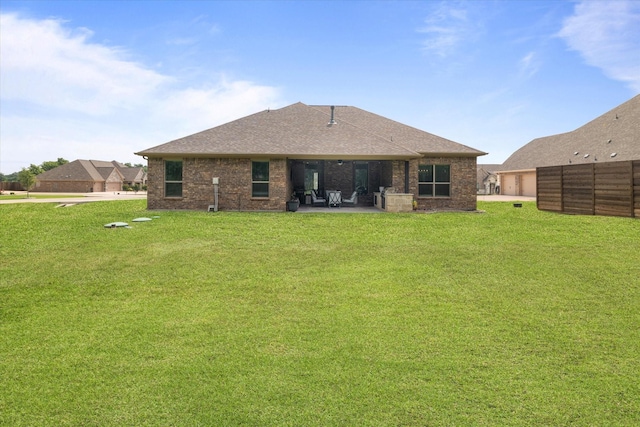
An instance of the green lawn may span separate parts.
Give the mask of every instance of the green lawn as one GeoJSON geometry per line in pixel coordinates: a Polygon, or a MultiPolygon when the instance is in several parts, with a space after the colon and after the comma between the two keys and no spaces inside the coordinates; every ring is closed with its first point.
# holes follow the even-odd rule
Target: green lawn
{"type": "Polygon", "coordinates": [[[53,203],[0,205],[0,426],[406,426],[461,425],[640,426],[640,220],[609,217],[571,216],[540,212],[531,202],[518,209],[507,203],[478,203],[486,213],[391,214],[348,214],[148,212],[144,201],[90,203],[55,209],[53,203]],[[104,223],[127,221],[133,228],[105,229],[104,223]],[[160,215],[151,222],[132,223],[134,217],[160,215]]]}

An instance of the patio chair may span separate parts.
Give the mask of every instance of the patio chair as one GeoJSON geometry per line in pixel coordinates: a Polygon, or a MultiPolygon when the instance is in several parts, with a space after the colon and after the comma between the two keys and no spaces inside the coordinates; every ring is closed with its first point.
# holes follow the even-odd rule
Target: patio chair
{"type": "Polygon", "coordinates": [[[328,202],[329,206],[334,207],[340,207],[340,206],[342,202],[341,191],[329,191],[327,192],[328,196],[328,202]]]}
{"type": "Polygon", "coordinates": [[[342,199],[342,203],[348,205],[355,206],[357,203],[357,191],[354,191],[349,198],[345,199],[342,199]]]}
{"type": "Polygon", "coordinates": [[[321,206],[325,206],[326,204],[326,199],[318,197],[314,189],[313,191],[312,189],[311,194],[312,202],[312,206],[317,206],[315,207],[321,206]]]}

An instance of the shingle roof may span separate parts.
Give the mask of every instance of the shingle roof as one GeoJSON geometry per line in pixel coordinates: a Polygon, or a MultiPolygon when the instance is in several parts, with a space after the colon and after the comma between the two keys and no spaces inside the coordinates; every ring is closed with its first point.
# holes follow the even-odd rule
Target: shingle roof
{"type": "Polygon", "coordinates": [[[640,94],[577,129],[570,132],[539,138],[533,140],[512,154],[501,166],[500,171],[527,170],[548,166],[613,161],[634,160],[640,159],[640,94]]]}
{"type": "Polygon", "coordinates": [[[263,111],[201,132],[135,153],[146,156],[251,156],[285,156],[291,158],[341,158],[345,159],[406,158],[418,157],[423,153],[436,153],[440,155],[455,155],[478,156],[485,153],[357,108],[344,106],[336,107],[334,115],[337,124],[330,125],[331,106],[310,106],[300,102],[280,109],[263,111]]]}
{"type": "MultiPolygon", "coordinates": [[[[117,162],[113,162],[94,160],[86,160],[78,159],[42,173],[37,176],[37,180],[42,181],[86,181],[101,182],[105,181],[114,170],[124,176],[123,170],[116,165],[117,162]]],[[[124,167],[123,169],[132,169],[137,173],[142,168],[128,168],[124,167]]]]}
{"type": "Polygon", "coordinates": [[[126,182],[133,182],[137,180],[141,180],[144,174],[141,167],[128,167],[118,162],[112,162],[123,176],[126,182]]]}

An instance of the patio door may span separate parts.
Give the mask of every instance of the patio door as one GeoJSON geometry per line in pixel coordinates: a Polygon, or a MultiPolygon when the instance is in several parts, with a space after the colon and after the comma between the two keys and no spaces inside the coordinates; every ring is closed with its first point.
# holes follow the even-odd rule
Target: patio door
{"type": "Polygon", "coordinates": [[[304,167],[304,183],[305,191],[316,190],[316,191],[322,189],[324,186],[322,180],[323,171],[322,164],[316,161],[306,161],[304,167]]]}
{"type": "Polygon", "coordinates": [[[354,188],[358,193],[360,195],[366,195],[369,191],[369,163],[362,161],[356,161],[354,171],[354,188]]]}

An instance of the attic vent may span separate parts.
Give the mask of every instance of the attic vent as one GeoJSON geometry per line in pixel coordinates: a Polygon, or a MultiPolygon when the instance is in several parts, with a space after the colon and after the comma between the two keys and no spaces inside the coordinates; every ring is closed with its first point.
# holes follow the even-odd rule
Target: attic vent
{"type": "Polygon", "coordinates": [[[607,142],[607,143],[611,143],[612,141],[610,138],[607,142]]]}
{"type": "Polygon", "coordinates": [[[337,124],[337,123],[334,118],[334,114],[335,106],[331,106],[331,114],[330,123],[329,121],[328,125],[333,125],[337,124]]]}
{"type": "Polygon", "coordinates": [[[587,154],[584,155],[584,158],[588,158],[589,156],[588,152],[587,154]]]}
{"type": "Polygon", "coordinates": [[[614,152],[612,153],[611,153],[610,157],[612,158],[617,156],[617,154],[618,153],[614,152]]]}
{"type": "Polygon", "coordinates": [[[575,154],[573,155],[577,155],[580,153],[577,151],[573,153],[575,154]]]}

